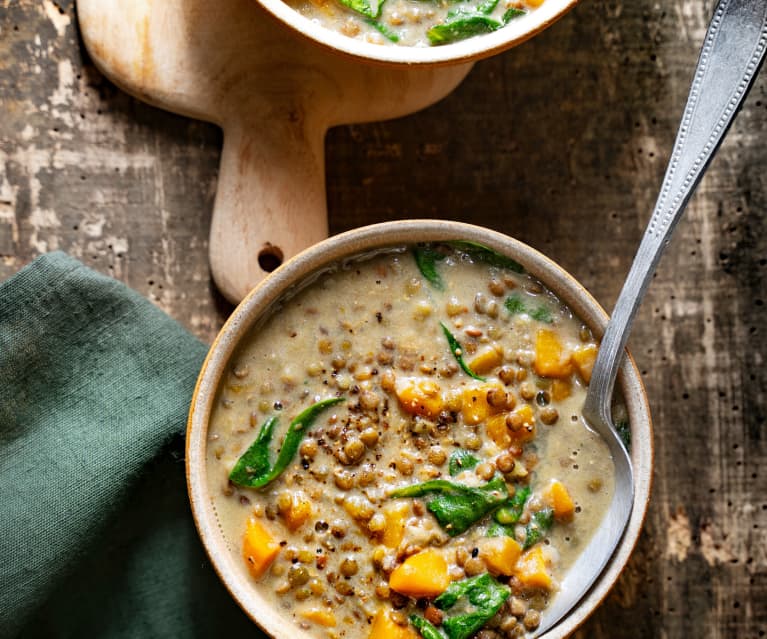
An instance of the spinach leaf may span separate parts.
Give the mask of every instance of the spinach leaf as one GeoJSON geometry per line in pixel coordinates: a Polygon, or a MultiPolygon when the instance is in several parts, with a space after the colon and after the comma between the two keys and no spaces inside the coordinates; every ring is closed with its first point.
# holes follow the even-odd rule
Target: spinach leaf
{"type": "Polygon", "coordinates": [[[438,272],[436,266],[437,262],[443,260],[446,256],[433,248],[432,246],[421,246],[413,248],[413,253],[418,269],[426,280],[436,289],[441,291],[444,290],[444,284],[441,277],[438,272]]]}
{"type": "Polygon", "coordinates": [[[384,24],[378,21],[371,18],[366,19],[367,24],[371,26],[378,31],[385,37],[390,41],[395,43],[399,41],[399,36],[395,32],[390,29],[384,24]]]}
{"type": "Polygon", "coordinates": [[[524,273],[524,268],[516,261],[488,247],[476,242],[464,240],[448,241],[449,245],[465,252],[473,259],[490,265],[499,268],[505,269],[519,273],[524,273]]]}
{"type": "Polygon", "coordinates": [[[506,24],[513,19],[520,17],[526,14],[525,10],[514,8],[509,8],[504,14],[502,18],[502,23],[506,24]]]}
{"type": "Polygon", "coordinates": [[[449,473],[451,476],[455,476],[465,470],[469,470],[475,467],[480,461],[468,451],[464,449],[459,449],[452,453],[450,456],[448,464],[449,473]]]}
{"type": "Polygon", "coordinates": [[[526,307],[519,295],[516,294],[509,297],[505,300],[504,304],[506,308],[510,314],[521,314],[526,312],[526,307]]]}
{"type": "Polygon", "coordinates": [[[499,0],[487,0],[481,4],[477,8],[477,12],[487,15],[491,14],[498,4],[499,0]]]}
{"type": "Polygon", "coordinates": [[[517,489],[513,497],[511,497],[505,505],[495,512],[494,517],[495,521],[501,524],[505,525],[517,523],[523,511],[525,503],[530,495],[531,491],[529,487],[525,486],[517,489]]]}
{"type": "Polygon", "coordinates": [[[406,498],[429,497],[427,508],[434,516],[442,528],[452,537],[463,533],[475,523],[504,503],[508,498],[508,491],[504,480],[499,476],[484,485],[474,488],[446,480],[433,480],[394,490],[389,495],[393,498],[406,498]]]}
{"type": "Polygon", "coordinates": [[[510,295],[505,301],[504,305],[510,314],[527,314],[534,320],[549,324],[553,323],[551,311],[547,306],[543,305],[533,309],[527,307],[518,294],[510,295]]]}
{"type": "Polygon", "coordinates": [[[444,334],[448,342],[452,354],[463,371],[471,377],[480,381],[485,381],[485,378],[482,377],[473,372],[463,358],[463,349],[461,345],[444,323],[440,323],[444,334]]]}
{"type": "Polygon", "coordinates": [[[494,20],[483,14],[471,14],[431,27],[427,32],[427,37],[431,45],[439,45],[446,44],[477,35],[492,32],[503,26],[500,22],[494,20]]]}
{"type": "Polygon", "coordinates": [[[341,3],[347,7],[369,18],[377,19],[380,15],[383,7],[383,2],[372,3],[368,0],[340,0],[341,3]]]}
{"type": "Polygon", "coordinates": [[[313,404],[303,411],[292,421],[286,434],[274,465],[270,468],[270,446],[277,417],[272,416],[263,424],[254,442],[240,458],[235,465],[230,474],[229,479],[236,485],[249,488],[260,488],[267,485],[281,474],[293,459],[305,434],[321,412],[327,408],[345,400],[342,398],[329,398],[313,404]]]}
{"type": "Polygon", "coordinates": [[[547,307],[542,305],[530,312],[530,317],[533,319],[544,323],[551,324],[553,321],[552,315],[550,309],[547,307]]]}
{"type": "Polygon", "coordinates": [[[415,614],[414,614],[409,617],[410,622],[418,631],[424,639],[445,639],[443,634],[433,625],[426,619],[415,614]]]}
{"type": "Polygon", "coordinates": [[[474,608],[471,612],[449,617],[444,620],[442,626],[449,639],[467,639],[473,635],[489,621],[498,611],[510,595],[510,589],[506,586],[497,582],[490,574],[486,573],[481,575],[452,583],[445,592],[440,595],[434,600],[434,604],[443,611],[451,608],[462,598],[467,598],[469,602],[474,608]]]}
{"type": "Polygon", "coordinates": [[[515,538],[515,532],[512,526],[503,525],[493,521],[488,527],[486,533],[486,537],[501,537],[505,536],[515,538]]]}
{"type": "Polygon", "coordinates": [[[532,515],[531,520],[526,527],[526,536],[523,545],[523,549],[527,549],[542,539],[553,524],[553,509],[546,508],[536,512],[532,515]]]}
{"type": "Polygon", "coordinates": [[[631,448],[631,432],[629,423],[625,420],[621,420],[615,424],[616,430],[619,436],[623,442],[628,452],[630,452],[631,448]]]}

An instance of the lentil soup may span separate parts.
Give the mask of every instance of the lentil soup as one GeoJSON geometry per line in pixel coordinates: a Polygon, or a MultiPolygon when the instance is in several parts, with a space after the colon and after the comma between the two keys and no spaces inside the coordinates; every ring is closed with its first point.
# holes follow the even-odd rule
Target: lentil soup
{"type": "Polygon", "coordinates": [[[613,494],[613,466],[606,444],[587,427],[580,413],[598,346],[588,329],[552,294],[514,262],[479,245],[464,241],[396,248],[335,266],[280,303],[239,347],[221,381],[208,430],[207,477],[221,529],[233,555],[248,567],[253,587],[300,628],[318,639],[451,639],[520,637],[534,630],[567,571],[601,521],[613,494]]]}
{"type": "Polygon", "coordinates": [[[397,44],[409,46],[424,47],[447,44],[500,29],[513,21],[525,20],[527,14],[540,6],[544,0],[310,0],[287,0],[291,7],[314,22],[346,36],[375,44],[397,44]]]}

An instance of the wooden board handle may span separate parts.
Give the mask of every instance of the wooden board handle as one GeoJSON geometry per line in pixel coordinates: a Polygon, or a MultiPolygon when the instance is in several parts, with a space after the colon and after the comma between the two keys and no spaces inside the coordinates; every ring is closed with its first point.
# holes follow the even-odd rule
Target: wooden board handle
{"type": "Polygon", "coordinates": [[[263,278],[283,262],[305,248],[327,237],[328,231],[325,186],[323,145],[325,129],[308,123],[300,106],[273,108],[261,118],[255,118],[246,123],[224,124],[224,140],[217,192],[212,220],[209,251],[212,274],[218,288],[228,300],[237,303],[263,278]]]}

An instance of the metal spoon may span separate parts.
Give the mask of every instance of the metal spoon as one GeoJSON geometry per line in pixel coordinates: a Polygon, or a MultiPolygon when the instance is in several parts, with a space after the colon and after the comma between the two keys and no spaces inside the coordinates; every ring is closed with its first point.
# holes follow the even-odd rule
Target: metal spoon
{"type": "Polygon", "coordinates": [[[555,624],[581,599],[601,573],[621,538],[632,513],[634,491],[631,459],[612,422],[611,404],[615,382],[632,322],[661,256],[691,196],[720,145],[740,106],[751,87],[767,50],[767,0],[720,0],[707,32],[671,157],[654,211],[601,342],[583,411],[586,420],[608,445],[615,465],[615,490],[611,506],[587,547],[570,569],[561,586],[560,592],[543,615],[542,622],[533,636],[539,636],[555,624]]]}

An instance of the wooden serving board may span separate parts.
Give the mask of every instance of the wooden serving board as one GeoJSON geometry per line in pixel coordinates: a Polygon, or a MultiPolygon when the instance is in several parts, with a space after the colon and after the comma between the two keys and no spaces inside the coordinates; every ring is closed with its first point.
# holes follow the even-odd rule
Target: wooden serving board
{"type": "Polygon", "coordinates": [[[323,143],[326,130],[334,125],[394,118],[422,109],[450,93],[468,73],[472,64],[435,68],[381,67],[338,55],[298,36],[266,13],[254,0],[78,0],[78,16],[83,40],[95,64],[110,80],[135,97],[161,108],[220,125],[224,131],[224,144],[210,237],[210,263],[215,282],[227,299],[238,303],[253,286],[282,261],[328,235],[326,204],[323,143]]]}

